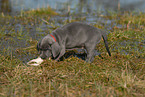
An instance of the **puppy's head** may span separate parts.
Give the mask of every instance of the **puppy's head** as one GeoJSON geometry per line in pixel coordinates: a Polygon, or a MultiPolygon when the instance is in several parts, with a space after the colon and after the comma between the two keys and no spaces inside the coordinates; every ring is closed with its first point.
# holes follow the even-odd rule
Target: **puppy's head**
{"type": "Polygon", "coordinates": [[[57,43],[59,42],[55,42],[55,41],[50,35],[46,35],[48,36],[45,36],[42,40],[38,42],[37,47],[38,52],[39,50],[40,56],[42,59],[50,58],[51,57],[56,58],[60,52],[60,48],[61,49],[59,44],[57,43]]]}

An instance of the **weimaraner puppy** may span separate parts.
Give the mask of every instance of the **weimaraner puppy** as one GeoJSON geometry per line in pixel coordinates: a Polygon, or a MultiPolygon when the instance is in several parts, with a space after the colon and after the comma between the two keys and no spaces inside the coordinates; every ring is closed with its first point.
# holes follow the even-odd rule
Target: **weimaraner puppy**
{"type": "Polygon", "coordinates": [[[94,59],[95,54],[94,54],[96,46],[100,41],[102,36],[105,44],[105,46],[110,57],[111,55],[111,54],[109,50],[106,33],[104,32],[99,29],[89,25],[83,23],[77,22],[72,22],[74,23],[70,23],[62,27],[58,28],[51,33],[44,37],[37,45],[37,49],[40,53],[40,58],[44,59],[52,57],[56,60],[58,61],[65,53],[66,50],[77,48],[82,48],[86,49],[87,53],[87,56],[85,60],[88,62],[92,62],[94,59]]]}

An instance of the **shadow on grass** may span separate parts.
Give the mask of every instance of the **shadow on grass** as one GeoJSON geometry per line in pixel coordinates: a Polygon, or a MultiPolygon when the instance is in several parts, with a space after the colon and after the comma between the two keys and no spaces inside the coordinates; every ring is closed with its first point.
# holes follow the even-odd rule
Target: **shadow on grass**
{"type": "MultiPolygon", "coordinates": [[[[84,52],[80,52],[80,50],[79,48],[77,51],[72,51],[74,50],[68,51],[64,54],[65,55],[61,57],[59,61],[63,61],[68,58],[71,57],[76,57],[80,59],[85,60],[87,56],[87,52],[86,54],[85,50],[83,50],[84,52]]],[[[101,53],[98,53],[97,50],[93,53],[95,53],[95,56],[93,57],[98,56],[102,59],[104,58],[101,56],[101,53]]],[[[53,60],[55,59],[53,58],[52,58],[53,60]]],[[[81,50],[82,51],[82,48],[81,50]]]]}

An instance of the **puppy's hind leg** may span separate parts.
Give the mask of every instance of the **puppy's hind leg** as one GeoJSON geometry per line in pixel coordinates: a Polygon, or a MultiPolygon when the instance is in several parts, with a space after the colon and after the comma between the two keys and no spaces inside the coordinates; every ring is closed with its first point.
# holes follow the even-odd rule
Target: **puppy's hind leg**
{"type": "MultiPolygon", "coordinates": [[[[88,44],[88,46],[86,43],[85,48],[87,51],[87,56],[85,61],[89,63],[91,63],[94,59],[95,53],[95,49],[96,45],[92,45],[88,44]]],[[[92,44],[93,44],[93,43],[92,42],[92,44]]]]}

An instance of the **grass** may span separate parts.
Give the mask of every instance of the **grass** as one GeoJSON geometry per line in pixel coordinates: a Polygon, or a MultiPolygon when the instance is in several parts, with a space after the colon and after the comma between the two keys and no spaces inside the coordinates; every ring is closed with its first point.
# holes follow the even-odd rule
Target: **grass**
{"type": "Polygon", "coordinates": [[[30,67],[26,65],[23,64],[20,60],[14,59],[5,58],[4,56],[1,56],[1,73],[0,71],[1,77],[1,95],[4,96],[12,96],[16,95],[25,96],[97,96],[107,96],[105,95],[112,96],[136,96],[138,95],[143,96],[145,87],[144,82],[145,84],[144,75],[144,59],[138,58],[127,58],[131,56],[114,55],[111,57],[105,57],[105,59],[101,59],[97,56],[92,64],[83,63],[85,62],[76,58],[71,58],[64,60],[66,61],[55,63],[57,62],[51,61],[45,61],[41,66],[37,67],[30,67]]]}
{"type": "MultiPolygon", "coordinates": [[[[112,31],[108,35],[108,39],[109,45],[112,55],[113,56],[109,57],[105,49],[103,41],[97,45],[97,49],[101,52],[104,59],[99,58],[101,57],[96,56],[94,62],[90,64],[86,63],[82,60],[72,56],[64,60],[65,61],[56,62],[52,60],[45,60],[40,66],[36,67],[27,66],[18,56],[24,56],[29,58],[29,56],[36,56],[37,52],[35,47],[39,39],[40,41],[40,36],[42,37],[46,35],[50,31],[60,26],[55,26],[55,21],[51,21],[52,16],[47,12],[43,9],[43,11],[41,12],[36,11],[22,12],[20,16],[13,16],[15,17],[4,15],[0,16],[0,23],[4,24],[0,28],[1,51],[0,56],[0,96],[4,97],[9,96],[21,96],[42,97],[44,96],[49,97],[60,96],[58,97],[68,96],[72,97],[75,96],[80,97],[78,96],[95,97],[97,96],[102,97],[111,96],[130,97],[137,96],[141,97],[145,96],[145,60],[144,61],[145,55],[144,46],[145,48],[144,40],[145,36],[144,35],[145,31],[143,25],[145,24],[144,20],[145,16],[142,12],[134,16],[132,13],[125,13],[121,15],[117,13],[109,16],[103,16],[103,18],[111,20],[114,19],[111,24],[112,31]],[[50,25],[53,27],[46,27],[46,30],[41,26],[45,24],[50,25]],[[118,25],[122,25],[122,28],[118,27],[118,25]],[[8,45],[4,43],[7,41],[8,45]],[[40,13],[44,13],[42,16],[40,13]]],[[[96,24],[95,25],[91,24],[96,27],[105,28],[101,26],[96,24]]],[[[67,23],[66,22],[62,22],[62,25],[67,23]]]]}

